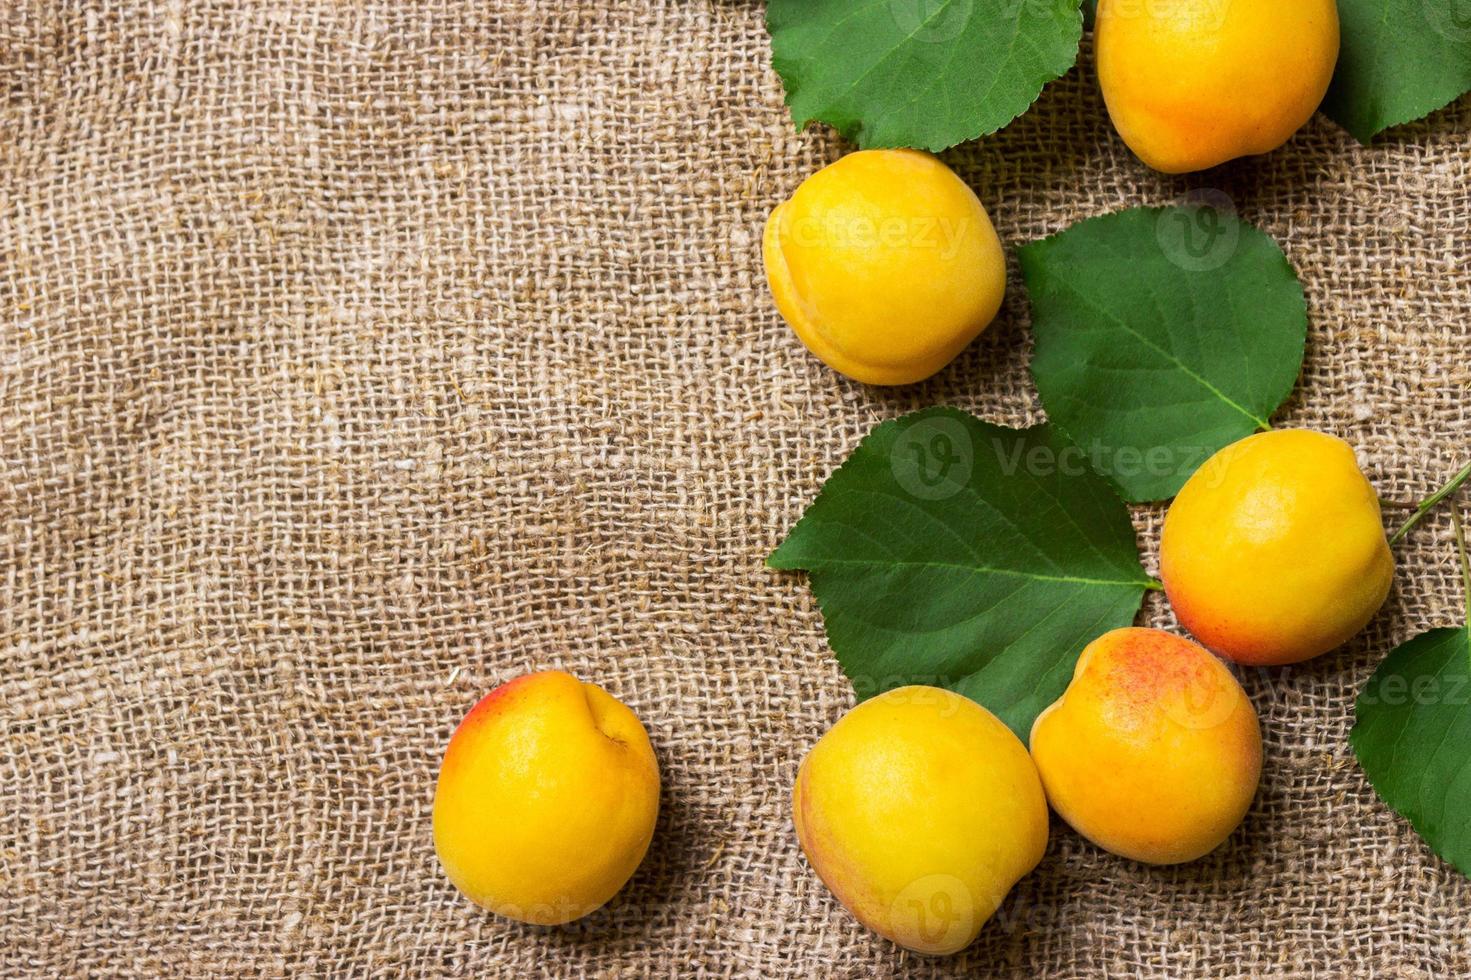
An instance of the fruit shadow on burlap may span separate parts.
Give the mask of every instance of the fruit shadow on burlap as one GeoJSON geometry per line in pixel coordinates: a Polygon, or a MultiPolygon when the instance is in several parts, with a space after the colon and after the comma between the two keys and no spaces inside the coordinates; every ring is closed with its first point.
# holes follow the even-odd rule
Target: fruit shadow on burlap
{"type": "MultiPolygon", "coordinates": [[[[823,480],[876,421],[941,402],[1011,425],[1042,418],[1028,377],[1028,308],[1017,277],[992,329],[933,381],[893,392],[838,378],[800,348],[769,302],[759,262],[760,227],[771,206],[844,147],[828,135],[790,128],[756,4],[700,2],[218,3],[19,4],[0,12],[0,639],[3,643],[0,958],[4,974],[722,975],[1307,976],[1467,974],[1470,887],[1372,796],[1346,745],[1354,694],[1392,644],[1462,616],[1447,515],[1438,513],[1402,547],[1396,592],[1366,633],[1342,650],[1301,667],[1242,674],[1265,725],[1266,763],[1260,798],[1228,846],[1197,864],[1154,870],[1104,855],[1056,822],[1048,855],[964,956],[918,959],[868,934],[838,907],[801,858],[788,817],[788,793],[801,754],[853,701],[803,580],[761,566],[823,480]],[[642,715],[664,766],[663,816],[648,861],[614,904],[574,927],[546,930],[500,922],[463,902],[436,868],[428,822],[437,758],[462,712],[498,681],[553,665],[596,679],[642,715]]],[[[1146,172],[1109,128],[1086,61],[1003,134],[944,155],[984,198],[1006,243],[1020,244],[1089,216],[1213,186],[1282,244],[1304,280],[1313,315],[1303,382],[1280,418],[1347,437],[1386,498],[1421,497],[1467,453],[1471,113],[1464,102],[1363,149],[1321,117],[1274,155],[1184,179],[1146,172]]],[[[1141,546],[1152,569],[1161,509],[1137,510],[1141,546]]],[[[1173,626],[1167,605],[1151,599],[1140,621],[1173,626]]]]}

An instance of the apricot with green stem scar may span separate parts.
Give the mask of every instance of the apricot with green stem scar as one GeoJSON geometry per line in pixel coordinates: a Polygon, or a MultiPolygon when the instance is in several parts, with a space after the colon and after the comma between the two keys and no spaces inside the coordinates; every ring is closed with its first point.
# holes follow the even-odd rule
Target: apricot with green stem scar
{"type": "Polygon", "coordinates": [[[944,367],[990,323],[998,311],[1005,288],[1005,256],[985,208],[969,187],[936,157],[916,150],[869,150],[852,153],[812,175],[768,218],[763,239],[764,268],[778,309],[804,344],[830,367],[858,381],[878,385],[897,385],[920,381],[944,367]]]}

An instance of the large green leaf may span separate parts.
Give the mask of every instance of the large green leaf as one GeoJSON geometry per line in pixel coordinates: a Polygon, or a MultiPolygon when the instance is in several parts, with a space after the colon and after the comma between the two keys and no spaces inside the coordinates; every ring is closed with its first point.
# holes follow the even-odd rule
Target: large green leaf
{"type": "Polygon", "coordinates": [[[1074,63],[1083,26],[1077,0],[769,0],[767,14],[774,67],[783,80],[792,116],[799,126],[821,120],[863,147],[905,146],[937,150],[996,131],[1027,110],[1046,83],[1065,73],[1074,63]]]}
{"type": "Polygon", "coordinates": [[[1133,209],[1089,220],[1020,249],[1021,265],[1032,303],[1035,350],[1031,370],[1050,421],[1088,452],[1095,468],[1111,479],[1129,501],[1156,500],[1172,496],[1207,455],[1261,428],[1293,388],[1301,366],[1307,326],[1304,292],[1283,252],[1268,236],[1236,219],[1225,196],[1208,194],[1176,207],[1133,209]]]}
{"type": "Polygon", "coordinates": [[[1356,723],[1350,735],[1351,744],[1374,789],[1392,809],[1405,817],[1434,851],[1465,874],[1471,875],[1471,636],[1466,629],[1441,628],[1420,635],[1394,650],[1370,679],[1356,705],[1356,723]]]}
{"type": "Polygon", "coordinates": [[[779,569],[805,569],[825,620],[829,643],[861,698],[913,682],[950,687],[988,707],[1025,741],[1035,715],[1061,694],[1083,645],[1109,629],[1130,625],[1151,582],[1140,566],[1128,512],[1106,482],[1088,470],[1078,450],[1045,425],[1020,431],[986,423],[958,410],[937,407],[878,425],[836,472],[768,563],[779,569]]]}
{"type": "Polygon", "coordinates": [[[1321,108],[1364,144],[1384,129],[1421,118],[1471,89],[1471,3],[1466,0],[1338,0],[1342,36],[1339,60],[1333,82],[1321,108]]]}

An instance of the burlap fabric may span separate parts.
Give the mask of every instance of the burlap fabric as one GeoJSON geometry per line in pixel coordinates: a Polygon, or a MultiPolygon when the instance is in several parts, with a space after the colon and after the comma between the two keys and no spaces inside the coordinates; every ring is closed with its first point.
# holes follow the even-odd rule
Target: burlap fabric
{"type": "MultiPolygon", "coordinates": [[[[772,308],[759,266],[759,229],[770,207],[843,147],[822,133],[793,133],[769,61],[759,4],[709,1],[45,4],[18,2],[0,13],[0,642],[1,646],[0,971],[5,975],[546,975],[1449,976],[1471,972],[1471,887],[1372,796],[1345,743],[1354,693],[1392,644],[1463,615],[1444,512],[1399,548],[1401,575],[1385,612],[1348,649],[1298,668],[1244,675],[1267,732],[1264,786],[1244,827],[1220,853],[1182,868],[1151,869],[1107,856],[1056,823],[1048,856],[966,955],[945,962],[914,958],[863,931],[828,895],[798,853],[786,801],[800,755],[852,703],[804,581],[761,566],[824,478],[877,420],[943,402],[1010,424],[1041,417],[1028,375],[1028,308],[1018,281],[987,335],[930,384],[886,392],[846,382],[805,353],[772,308]],[[441,749],[464,710],[502,679],[554,665],[597,680],[640,712],[658,748],[666,785],[657,839],[634,882],[612,906],[575,926],[546,930],[500,922],[461,900],[437,870],[428,822],[441,749]]],[[[1418,498],[1467,456],[1471,115],[1465,102],[1364,149],[1320,118],[1280,153],[1189,179],[1147,172],[1114,137],[1086,66],[1001,135],[945,155],[990,205],[1003,240],[1019,244],[1095,214],[1213,186],[1283,244],[1307,285],[1313,320],[1304,380],[1282,418],[1346,436],[1386,497],[1418,498]]],[[[1159,508],[1138,511],[1142,547],[1153,568],[1159,508]]],[[[1169,626],[1169,608],[1152,600],[1143,619],[1169,626]]]]}

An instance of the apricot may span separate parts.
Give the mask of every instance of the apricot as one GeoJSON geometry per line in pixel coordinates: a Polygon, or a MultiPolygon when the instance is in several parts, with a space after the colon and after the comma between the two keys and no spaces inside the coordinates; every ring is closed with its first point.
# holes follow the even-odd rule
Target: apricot
{"type": "Polygon", "coordinates": [[[1276,665],[1303,661],[1337,647],[1363,628],[1387,598],[1394,572],[1394,559],[1385,536],[1378,496],[1358,467],[1352,448],[1334,436],[1307,430],[1276,430],[1248,436],[1215,454],[1186,483],[1167,511],[1161,542],[1161,579],[1181,624],[1213,651],[1245,665],[1276,665]]]}
{"type": "Polygon", "coordinates": [[[778,310],[808,349],[835,370],[858,381],[876,385],[900,385],[925,379],[947,364],[990,323],[998,311],[1005,288],[1005,256],[987,212],[971,189],[935,156],[916,150],[868,150],[849,154],[807,178],[789,200],[778,206],[767,219],[762,260],[778,310]]]}
{"type": "Polygon", "coordinates": [[[1097,69],[1108,112],[1121,138],[1149,166],[1169,174],[1204,170],[1235,158],[1269,152],[1286,142],[1312,115],[1327,92],[1339,51],[1339,20],[1334,0],[1099,0],[1095,32],[1097,69]]]}
{"type": "Polygon", "coordinates": [[[660,773],[647,733],[633,712],[600,688],[558,670],[525,675],[493,689],[466,715],[451,738],[440,769],[433,806],[433,834],[439,859],[450,881],[472,901],[502,916],[543,925],[559,924],[584,916],[606,903],[630,878],[650,846],[659,807],[660,773]]]}
{"type": "Polygon", "coordinates": [[[1048,815],[1041,785],[1027,752],[1015,735],[986,709],[953,691],[916,685],[890,691],[857,705],[817,742],[801,764],[792,797],[797,835],[811,865],[833,894],[867,927],[908,949],[930,954],[949,954],[969,945],[1015,883],[1041,861],[1048,838],[1048,815]]]}
{"type": "Polygon", "coordinates": [[[1065,694],[1038,716],[1030,734],[1031,752],[1052,808],[1080,834],[1112,853],[1153,865],[1191,861],[1217,848],[1241,822],[1256,792],[1263,753],[1256,712],[1239,684],[1222,662],[1191,641],[1156,629],[1122,628],[1103,635],[1084,648],[1065,694]]]}

